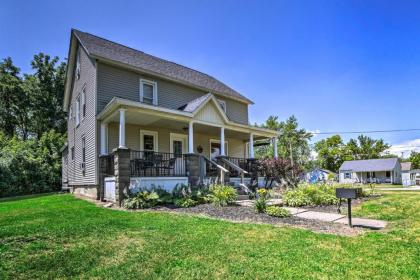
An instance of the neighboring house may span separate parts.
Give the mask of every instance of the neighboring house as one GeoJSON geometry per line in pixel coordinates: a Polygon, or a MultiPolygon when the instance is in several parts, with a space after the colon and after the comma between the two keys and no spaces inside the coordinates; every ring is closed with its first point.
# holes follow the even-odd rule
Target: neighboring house
{"type": "Polygon", "coordinates": [[[339,183],[380,183],[401,184],[401,164],[398,158],[386,158],[384,159],[356,160],[352,161],[345,161],[342,165],[339,170],[339,183]]]}
{"type": "Polygon", "coordinates": [[[215,177],[227,180],[255,174],[254,147],[254,140],[271,139],[272,143],[276,143],[278,132],[249,125],[248,108],[254,103],[244,96],[218,80],[206,74],[78,30],[72,30],[71,33],[63,108],[68,114],[67,146],[63,148],[63,185],[68,186],[72,191],[100,199],[104,198],[119,201],[123,191],[128,185],[132,187],[156,185],[169,189],[179,183],[197,184],[215,177]]]}
{"type": "Polygon", "coordinates": [[[309,183],[313,183],[330,181],[334,181],[337,175],[337,174],[329,170],[323,169],[315,169],[311,171],[307,173],[306,172],[305,180],[309,183]]]}
{"type": "Polygon", "coordinates": [[[403,162],[401,163],[402,171],[402,182],[403,186],[410,186],[418,184],[420,185],[420,170],[413,170],[412,167],[412,163],[410,162],[403,162]]]}

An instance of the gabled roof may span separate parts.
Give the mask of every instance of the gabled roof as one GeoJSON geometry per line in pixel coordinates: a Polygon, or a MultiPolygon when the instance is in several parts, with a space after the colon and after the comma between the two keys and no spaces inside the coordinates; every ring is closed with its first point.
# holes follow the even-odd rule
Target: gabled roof
{"type": "Polygon", "coordinates": [[[250,104],[254,103],[252,101],[215,78],[211,76],[198,71],[167,60],[162,59],[108,40],[99,37],[88,33],[73,29],[72,33],[79,41],[88,54],[98,59],[102,59],[123,64],[124,65],[133,67],[140,71],[144,71],[148,73],[153,74],[195,87],[209,91],[226,97],[235,99],[250,104]]]}
{"type": "Polygon", "coordinates": [[[212,95],[213,94],[209,93],[208,94],[201,96],[195,99],[180,107],[179,110],[181,110],[185,112],[192,112],[194,111],[209,99],[212,95]]]}
{"type": "Polygon", "coordinates": [[[221,107],[219,103],[213,94],[209,93],[207,94],[202,96],[189,102],[186,104],[180,107],[179,110],[190,113],[194,116],[207,104],[210,102],[212,102],[216,108],[217,111],[222,118],[225,122],[229,122],[229,119],[226,113],[221,107]]]}
{"type": "Polygon", "coordinates": [[[402,162],[401,165],[402,171],[410,171],[411,169],[411,167],[412,163],[410,162],[402,162]]]}
{"type": "Polygon", "coordinates": [[[387,158],[383,159],[375,159],[363,160],[345,161],[340,168],[340,171],[367,172],[384,171],[389,171],[394,169],[399,162],[398,158],[387,158]]]}

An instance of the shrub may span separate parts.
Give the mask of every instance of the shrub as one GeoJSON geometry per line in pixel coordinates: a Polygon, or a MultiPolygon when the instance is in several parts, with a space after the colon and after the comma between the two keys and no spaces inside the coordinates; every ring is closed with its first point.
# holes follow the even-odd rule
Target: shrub
{"type": "Polygon", "coordinates": [[[124,208],[131,209],[140,209],[149,208],[154,206],[158,204],[159,200],[159,196],[156,192],[152,191],[142,190],[135,194],[124,200],[123,205],[124,208]]]}
{"type": "Polygon", "coordinates": [[[286,209],[281,207],[275,206],[269,206],[268,208],[267,206],[266,212],[269,216],[280,217],[280,218],[289,217],[291,216],[290,212],[286,209]]]}
{"type": "Polygon", "coordinates": [[[301,167],[297,164],[292,164],[289,159],[281,158],[266,158],[259,160],[261,170],[265,173],[266,184],[271,181],[270,186],[273,180],[279,183],[280,185],[289,187],[289,186],[293,187],[297,185],[300,179],[298,175],[302,173],[301,167]]]}
{"type": "Polygon", "coordinates": [[[175,201],[181,199],[189,198],[193,200],[197,201],[197,203],[206,203],[208,202],[208,198],[209,191],[208,187],[204,186],[190,186],[182,184],[179,184],[174,188],[172,192],[172,196],[175,201]]]}
{"type": "Polygon", "coordinates": [[[323,184],[315,184],[311,185],[307,184],[300,184],[297,189],[287,191],[283,196],[283,201],[285,205],[296,207],[300,206],[311,205],[330,205],[337,204],[338,200],[335,195],[335,187],[331,185],[323,184]]]}
{"type": "Polygon", "coordinates": [[[237,192],[236,191],[233,187],[224,185],[216,185],[211,188],[209,197],[213,204],[214,204],[218,206],[226,206],[230,204],[233,204],[237,196],[237,192]]]}
{"type": "Polygon", "coordinates": [[[198,203],[198,201],[196,201],[190,198],[183,198],[175,200],[175,204],[177,207],[186,208],[192,207],[197,205],[198,203]]]}
{"type": "Polygon", "coordinates": [[[269,191],[263,188],[257,190],[257,198],[254,203],[254,208],[257,213],[264,213],[267,207],[267,200],[269,199],[270,195],[269,191]]]}

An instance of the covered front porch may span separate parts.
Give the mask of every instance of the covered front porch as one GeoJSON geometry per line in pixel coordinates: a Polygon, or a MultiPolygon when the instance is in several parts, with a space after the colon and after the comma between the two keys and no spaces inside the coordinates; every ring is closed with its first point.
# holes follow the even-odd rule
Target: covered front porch
{"type": "MultiPolygon", "coordinates": [[[[119,100],[108,105],[98,117],[100,124],[100,158],[110,158],[116,149],[125,149],[129,151],[129,175],[136,178],[187,177],[190,184],[199,183],[210,177],[217,177],[221,182],[224,178],[239,177],[250,177],[255,156],[254,151],[254,141],[263,140],[269,144],[274,144],[274,156],[277,157],[277,132],[261,128],[231,122],[227,118],[213,102],[209,104],[196,113],[188,113],[125,100],[119,100]],[[194,181],[190,178],[199,176],[194,181]]],[[[107,173],[112,173],[112,168],[108,168],[107,173]]]]}

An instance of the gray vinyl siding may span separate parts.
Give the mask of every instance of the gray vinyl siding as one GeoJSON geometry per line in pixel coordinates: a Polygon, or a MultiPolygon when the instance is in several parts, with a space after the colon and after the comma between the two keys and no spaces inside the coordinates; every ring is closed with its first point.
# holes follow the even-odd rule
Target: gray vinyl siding
{"type": "MultiPolygon", "coordinates": [[[[98,82],[97,113],[101,112],[114,96],[134,101],[139,101],[139,86],[141,78],[157,82],[158,100],[158,106],[174,109],[176,109],[197,98],[207,93],[207,92],[169,81],[145,75],[132,71],[98,62],[97,64],[98,82]]],[[[220,99],[226,101],[227,113],[229,119],[235,122],[243,124],[248,124],[248,105],[231,99],[220,97],[220,99]]]]}
{"type": "Polygon", "coordinates": [[[68,162],[68,175],[69,185],[97,185],[97,168],[96,121],[96,73],[95,62],[89,58],[85,52],[81,48],[80,57],[80,64],[81,70],[80,75],[80,79],[74,79],[71,92],[70,105],[72,106],[73,116],[68,122],[68,149],[69,153],[68,162]],[[84,86],[86,86],[86,115],[83,120],[81,115],[80,123],[76,128],[76,122],[75,118],[76,110],[76,99],[81,93],[84,86]],[[82,159],[82,137],[85,136],[86,150],[86,166],[84,175],[81,167],[82,159]],[[73,161],[71,158],[71,149],[74,145],[75,151],[75,156],[73,161]]]}

